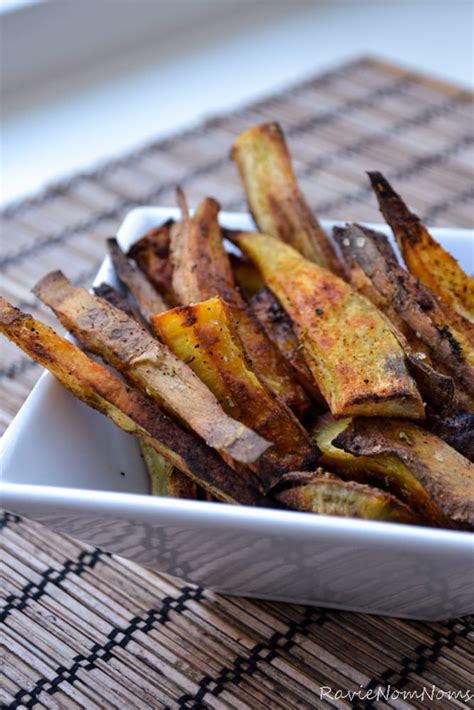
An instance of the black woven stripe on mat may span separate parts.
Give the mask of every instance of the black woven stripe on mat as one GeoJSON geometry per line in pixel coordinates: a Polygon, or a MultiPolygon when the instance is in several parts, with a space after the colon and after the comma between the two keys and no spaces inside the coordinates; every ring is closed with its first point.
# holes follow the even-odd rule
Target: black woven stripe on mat
{"type": "Polygon", "coordinates": [[[110,556],[110,553],[105,552],[96,548],[93,552],[83,550],[78,556],[76,560],[66,560],[64,564],[58,570],[50,567],[40,574],[41,580],[39,583],[31,582],[25,585],[18,595],[13,594],[6,597],[6,605],[1,609],[0,616],[0,623],[4,621],[13,610],[20,611],[25,608],[30,601],[37,601],[46,593],[48,584],[60,587],[62,583],[69,574],[75,574],[79,576],[87,569],[92,569],[102,556],[110,556]]]}
{"type": "Polygon", "coordinates": [[[137,631],[147,634],[158,624],[167,624],[171,610],[179,614],[186,609],[186,602],[193,600],[200,601],[204,594],[203,588],[185,586],[180,589],[181,593],[179,597],[168,596],[163,599],[159,608],[148,610],[144,616],[134,616],[129,622],[125,628],[114,627],[107,636],[107,642],[103,644],[94,644],[87,655],[79,654],[72,659],[73,663],[68,667],[61,665],[55,669],[55,675],[51,680],[44,677],[38,680],[31,689],[21,689],[15,694],[13,702],[7,707],[11,710],[21,707],[32,708],[38,701],[38,697],[43,691],[53,696],[60,688],[61,684],[66,683],[73,685],[78,678],[78,671],[90,671],[97,667],[97,661],[107,663],[112,657],[112,650],[117,647],[126,648],[137,631]]]}
{"type": "Polygon", "coordinates": [[[439,201],[430,206],[423,214],[423,221],[429,223],[435,219],[440,213],[447,212],[456,207],[458,207],[474,199],[474,188],[471,187],[466,190],[439,201]]]}
{"type": "Polygon", "coordinates": [[[211,693],[215,698],[223,691],[227,683],[238,685],[244,675],[252,675],[257,669],[259,662],[269,663],[277,656],[280,651],[289,651],[296,643],[294,639],[296,634],[307,635],[312,624],[323,625],[328,617],[326,611],[322,609],[307,607],[300,621],[293,621],[289,623],[286,632],[275,632],[268,641],[258,643],[252,648],[247,656],[240,655],[235,658],[231,666],[224,666],[215,678],[208,675],[203,676],[198,683],[199,689],[195,695],[185,694],[177,700],[178,707],[183,709],[198,708],[203,707],[203,702],[206,695],[211,693]]]}
{"type": "MultiPolygon", "coordinates": [[[[441,165],[468,147],[474,145],[474,134],[466,134],[442,150],[434,154],[430,154],[419,156],[410,163],[394,172],[387,171],[387,175],[391,181],[395,181],[414,177],[424,170],[432,167],[441,165]]],[[[342,208],[354,203],[358,203],[365,198],[369,198],[372,194],[372,190],[371,186],[366,186],[343,194],[335,198],[324,203],[320,203],[317,207],[312,206],[313,211],[318,211],[322,214],[328,213],[332,210],[342,208]]]]}
{"type": "Polygon", "coordinates": [[[314,176],[315,172],[338,161],[356,154],[361,154],[365,151],[381,144],[385,145],[391,139],[401,135],[404,131],[421,126],[427,128],[434,120],[448,116],[462,104],[464,94],[460,93],[437,105],[429,106],[410,116],[405,116],[382,131],[370,133],[354,143],[338,148],[307,163],[303,169],[298,172],[298,178],[302,179],[314,176]]]}
{"type": "MultiPolygon", "coordinates": [[[[13,218],[29,207],[40,205],[54,195],[64,195],[82,180],[92,180],[99,179],[116,168],[129,166],[142,158],[150,152],[159,151],[168,151],[178,144],[205,134],[229,119],[243,117],[250,111],[263,110],[274,102],[281,100],[281,93],[277,92],[247,107],[219,116],[210,119],[184,131],[180,131],[166,138],[151,142],[140,149],[133,151],[113,160],[107,162],[91,170],[82,171],[69,178],[52,185],[32,197],[15,202],[0,210],[0,214],[7,218],[13,218]]],[[[343,64],[321,75],[285,89],[285,96],[296,96],[308,89],[322,88],[336,78],[342,77],[365,65],[370,68],[372,61],[363,58],[357,61],[343,64]]],[[[407,82],[414,81],[412,74],[406,73],[392,81],[396,90],[399,82],[407,82]]],[[[466,99],[470,95],[466,91],[466,99]]]]}
{"type": "MultiPolygon", "coordinates": [[[[135,206],[146,204],[158,199],[161,195],[174,189],[177,181],[173,179],[164,183],[138,198],[130,199],[122,199],[119,204],[112,208],[94,214],[86,220],[72,227],[63,228],[56,233],[36,242],[30,246],[9,255],[0,260],[0,268],[4,268],[12,265],[21,260],[29,258],[51,245],[60,243],[80,233],[93,229],[104,221],[115,219],[126,209],[130,209],[135,206]]],[[[371,107],[384,96],[390,96],[398,93],[409,85],[410,81],[403,76],[384,86],[379,87],[363,97],[348,100],[338,107],[318,116],[311,117],[288,129],[286,133],[288,137],[304,132],[342,116],[346,117],[354,111],[364,107],[371,107]]],[[[184,187],[195,180],[221,168],[228,163],[229,159],[226,155],[215,159],[201,163],[196,166],[180,179],[180,185],[184,187]]],[[[89,179],[101,176],[98,172],[90,174],[89,179]]],[[[115,188],[115,193],[123,197],[115,188]]]]}
{"type": "MultiPolygon", "coordinates": [[[[365,692],[376,691],[379,687],[386,691],[390,685],[398,691],[406,687],[409,681],[411,672],[422,677],[428,663],[434,664],[440,657],[441,653],[444,648],[454,649],[458,638],[464,638],[474,631],[474,625],[470,625],[457,618],[443,623],[450,630],[447,635],[440,632],[433,632],[433,638],[431,642],[417,645],[413,650],[413,656],[404,656],[400,661],[402,668],[398,670],[388,668],[377,677],[370,680],[361,690],[365,692]]],[[[376,695],[368,699],[354,702],[351,707],[355,710],[365,710],[373,707],[377,700],[376,695]]]]}

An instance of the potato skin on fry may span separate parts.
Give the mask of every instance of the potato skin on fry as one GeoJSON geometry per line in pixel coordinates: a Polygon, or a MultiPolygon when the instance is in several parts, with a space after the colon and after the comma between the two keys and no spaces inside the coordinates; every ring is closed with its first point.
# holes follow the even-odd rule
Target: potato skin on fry
{"type": "Polygon", "coordinates": [[[308,469],[314,466],[317,456],[317,449],[301,425],[288,408],[271,395],[249,366],[229,310],[218,296],[204,302],[174,309],[152,318],[152,327],[161,340],[197,374],[213,393],[227,414],[250,427],[266,440],[273,442],[273,447],[262,454],[255,469],[267,491],[279,480],[282,474],[295,468],[308,469]]]}
{"type": "Polygon", "coordinates": [[[268,235],[241,233],[236,239],[237,244],[258,266],[267,284],[292,319],[308,365],[333,415],[337,417],[356,415],[377,416],[392,416],[424,418],[423,404],[414,382],[407,370],[404,353],[385,318],[369,301],[355,292],[346,282],[319,266],[306,260],[291,247],[268,235]]]}
{"type": "Polygon", "coordinates": [[[163,312],[167,309],[167,306],[162,298],[142,271],[138,270],[136,266],[131,264],[120,248],[115,238],[111,238],[107,240],[108,250],[116,273],[121,282],[125,285],[132,295],[136,302],[146,322],[149,320],[151,314],[163,312]]]}
{"type": "Polygon", "coordinates": [[[169,220],[160,226],[152,228],[130,247],[127,256],[135,261],[137,265],[157,290],[165,299],[169,305],[176,305],[176,300],[172,288],[172,265],[169,258],[170,238],[170,232],[174,220],[169,220]]]}
{"type": "MultiPolygon", "coordinates": [[[[452,527],[452,523],[425,488],[411,472],[408,466],[400,459],[387,453],[374,453],[369,456],[355,454],[335,446],[334,441],[338,436],[343,434],[352,422],[351,418],[335,420],[329,413],[318,418],[312,427],[311,432],[322,453],[319,463],[323,467],[338,474],[343,480],[350,480],[374,486],[390,492],[416,512],[425,520],[434,526],[452,527]]],[[[385,420],[379,420],[378,425],[383,428],[385,420]]]]}
{"type": "Polygon", "coordinates": [[[431,235],[421,222],[417,215],[410,211],[402,199],[380,172],[369,172],[368,175],[377,198],[381,212],[392,229],[405,262],[409,271],[436,295],[463,317],[474,323],[474,280],[461,269],[457,262],[431,235]]]}
{"type": "Polygon", "coordinates": [[[100,356],[124,375],[129,381],[175,416],[186,423],[212,447],[244,463],[253,463],[270,445],[254,432],[225,414],[213,395],[193,373],[162,344],[145,331],[137,322],[105,301],[92,295],[82,288],[72,286],[61,272],[53,272],[41,280],[32,291],[47,305],[51,307],[64,326],[82,342],[87,349],[100,356]]]}
{"type": "Polygon", "coordinates": [[[237,165],[246,194],[250,210],[260,231],[283,240],[292,246],[307,259],[327,268],[335,273],[342,274],[341,267],[328,237],[309,208],[299,188],[292,168],[290,156],[281,127],[276,123],[259,124],[245,131],[238,136],[233,145],[231,155],[237,165]]]}
{"type": "Polygon", "coordinates": [[[378,420],[363,418],[355,418],[333,441],[333,445],[358,456],[386,455],[398,458],[421,484],[444,514],[458,527],[474,528],[474,465],[438,437],[410,421],[378,420]]]}
{"type": "Polygon", "coordinates": [[[49,370],[76,397],[105,415],[124,431],[139,437],[178,468],[222,500],[247,504],[256,504],[260,498],[257,490],[246,480],[227,466],[220,458],[199,439],[189,432],[182,429],[144,396],[128,386],[118,377],[83,353],[77,346],[61,337],[52,329],[17,309],[0,296],[0,331],[37,362],[49,370]]]}
{"type": "Polygon", "coordinates": [[[231,309],[238,332],[253,369],[275,395],[294,411],[299,416],[303,416],[310,407],[310,401],[300,384],[294,380],[292,369],[268,337],[235,286],[228,254],[224,249],[222,232],[217,220],[219,205],[214,199],[207,198],[198,207],[192,219],[186,215],[183,220],[175,225],[172,231],[171,253],[173,264],[173,288],[182,306],[200,302],[219,295],[231,309]]]}
{"type": "Polygon", "coordinates": [[[453,376],[472,403],[474,395],[474,353],[469,338],[450,323],[437,298],[413,276],[400,266],[385,236],[357,225],[350,225],[344,228],[335,228],[334,234],[343,254],[350,266],[354,261],[372,283],[374,288],[388,300],[398,316],[408,327],[428,348],[434,362],[439,364],[453,376]]]}
{"type": "Polygon", "coordinates": [[[356,482],[336,480],[322,476],[305,485],[293,487],[276,494],[276,498],[290,508],[300,511],[325,515],[410,524],[421,524],[422,520],[407,506],[388,493],[356,482]]]}

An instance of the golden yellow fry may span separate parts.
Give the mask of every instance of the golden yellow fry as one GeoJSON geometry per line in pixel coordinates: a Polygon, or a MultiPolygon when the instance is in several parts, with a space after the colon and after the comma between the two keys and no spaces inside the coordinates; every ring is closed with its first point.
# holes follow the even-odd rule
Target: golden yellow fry
{"type": "Polygon", "coordinates": [[[339,274],[342,273],[340,264],[328,237],[307,204],[304,197],[297,184],[283,132],[277,123],[259,124],[241,133],[234,142],[231,155],[237,165],[246,194],[250,210],[260,231],[278,238],[291,245],[306,258],[339,274]]]}
{"type": "Polygon", "coordinates": [[[356,415],[422,418],[424,414],[423,404],[413,379],[408,373],[403,350],[384,316],[365,298],[357,293],[345,282],[327,270],[303,258],[296,250],[271,236],[251,233],[242,233],[235,239],[238,245],[258,266],[266,282],[293,321],[309,367],[333,415],[337,417],[356,415]]]}

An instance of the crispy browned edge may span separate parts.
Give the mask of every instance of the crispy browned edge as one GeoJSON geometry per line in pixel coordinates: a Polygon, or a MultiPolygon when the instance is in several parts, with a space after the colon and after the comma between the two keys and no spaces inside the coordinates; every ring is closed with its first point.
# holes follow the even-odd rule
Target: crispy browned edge
{"type": "Polygon", "coordinates": [[[464,457],[434,435],[410,421],[394,420],[374,420],[366,418],[356,418],[332,441],[333,445],[356,456],[387,455],[394,456],[404,463],[447,517],[459,527],[474,528],[474,466],[464,457]]]}
{"type": "Polygon", "coordinates": [[[455,259],[434,239],[416,214],[411,211],[383,174],[377,171],[369,171],[368,175],[373,189],[377,198],[380,210],[393,232],[408,269],[417,278],[456,314],[457,328],[468,328],[472,335],[472,327],[467,324],[474,319],[474,282],[461,268],[455,259]],[[425,249],[429,250],[429,263],[420,259],[425,249]],[[440,279],[440,267],[441,263],[443,267],[442,281],[440,279]]]}
{"type": "Polygon", "coordinates": [[[177,305],[172,288],[172,264],[169,258],[170,238],[170,232],[175,220],[169,220],[164,223],[147,231],[144,235],[131,246],[127,254],[129,258],[133,259],[138,266],[157,290],[165,299],[170,306],[177,305]]]}
{"type": "Polygon", "coordinates": [[[197,208],[193,219],[185,212],[183,219],[172,228],[171,255],[173,263],[173,288],[182,306],[206,300],[216,295],[220,296],[230,308],[233,316],[238,325],[238,331],[252,369],[266,387],[276,394],[278,398],[298,415],[303,416],[310,406],[310,401],[301,385],[295,380],[292,369],[279,351],[268,337],[258,320],[235,286],[228,254],[224,249],[222,232],[217,219],[219,204],[211,198],[206,198],[197,208]]]}
{"type": "Polygon", "coordinates": [[[114,269],[120,281],[125,285],[132,295],[140,310],[144,318],[148,321],[151,315],[165,311],[167,309],[167,305],[143,272],[129,262],[115,238],[108,238],[107,245],[114,269]]]}
{"type": "Polygon", "coordinates": [[[17,309],[0,296],[0,330],[33,359],[48,369],[64,386],[85,403],[104,414],[126,431],[143,435],[144,439],[178,468],[222,500],[247,504],[257,504],[260,499],[258,492],[220,459],[217,454],[191,433],[182,429],[156,406],[137,391],[131,388],[106,368],[88,357],[77,346],[61,337],[52,329],[17,309]]]}
{"type": "Polygon", "coordinates": [[[474,396],[474,369],[466,360],[465,352],[457,334],[448,321],[435,296],[399,264],[385,235],[365,229],[359,225],[350,225],[334,229],[334,235],[349,266],[354,262],[359,266],[371,281],[375,289],[387,299],[398,315],[414,333],[428,347],[433,360],[447,370],[472,399],[474,396]]]}
{"type": "Polygon", "coordinates": [[[212,447],[243,463],[252,463],[271,445],[254,432],[226,415],[213,395],[189,368],[177,358],[161,343],[153,337],[134,320],[102,299],[98,298],[82,288],[73,286],[59,270],[46,275],[32,290],[45,304],[51,307],[63,325],[91,352],[100,356],[109,364],[117,369],[133,384],[173,415],[183,421],[212,447]],[[190,399],[194,399],[194,406],[189,406],[190,399]]]}
{"type": "Polygon", "coordinates": [[[336,273],[342,275],[341,265],[327,235],[308,205],[299,187],[294,173],[288,148],[282,128],[276,121],[257,125],[241,133],[234,142],[230,155],[237,165],[252,216],[261,231],[265,231],[261,218],[259,196],[253,194],[252,185],[255,180],[258,184],[257,191],[263,194],[267,209],[271,214],[273,222],[273,235],[292,245],[307,258],[318,263],[336,273]],[[254,171],[253,177],[249,175],[249,168],[246,164],[244,153],[255,148],[248,143],[248,136],[252,136],[254,143],[257,136],[260,149],[264,145],[272,154],[273,171],[254,171]]]}
{"type": "Polygon", "coordinates": [[[303,485],[296,485],[275,494],[275,498],[290,508],[318,514],[327,514],[345,517],[354,517],[409,524],[420,524],[424,522],[413,510],[388,492],[363,484],[352,481],[342,481],[332,475],[326,476],[316,476],[309,482],[303,482],[303,485]],[[366,504],[378,507],[379,514],[374,516],[373,511],[367,511],[364,515],[364,508],[366,504]],[[322,499],[318,501],[311,497],[312,492],[318,494],[318,489],[323,491],[322,499]],[[354,501],[360,510],[350,509],[354,501]],[[352,496],[355,501],[346,500],[347,496],[352,496]]]}

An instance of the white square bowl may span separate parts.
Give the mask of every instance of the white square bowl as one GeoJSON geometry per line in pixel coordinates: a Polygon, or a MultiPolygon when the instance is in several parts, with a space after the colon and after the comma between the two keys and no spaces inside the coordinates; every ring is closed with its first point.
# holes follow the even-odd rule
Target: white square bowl
{"type": "MultiPolygon", "coordinates": [[[[116,428],[112,423],[71,396],[50,374],[44,373],[1,441],[3,508],[40,521],[50,527],[150,567],[227,594],[271,599],[425,620],[438,620],[474,613],[474,536],[469,533],[221,504],[152,497],[148,494],[148,479],[135,440],[116,428]]],[[[178,214],[174,208],[140,208],[129,213],[117,236],[122,247],[127,247],[148,229],[178,214]]],[[[471,274],[473,267],[474,232],[470,230],[441,229],[432,231],[471,274]]],[[[220,222],[228,228],[253,229],[253,225],[248,215],[222,213],[220,222]]],[[[109,261],[105,259],[96,280],[113,282],[109,261]]],[[[327,221],[322,224],[329,231],[335,223],[327,221]]],[[[388,234],[386,226],[372,225],[388,234]]]]}

